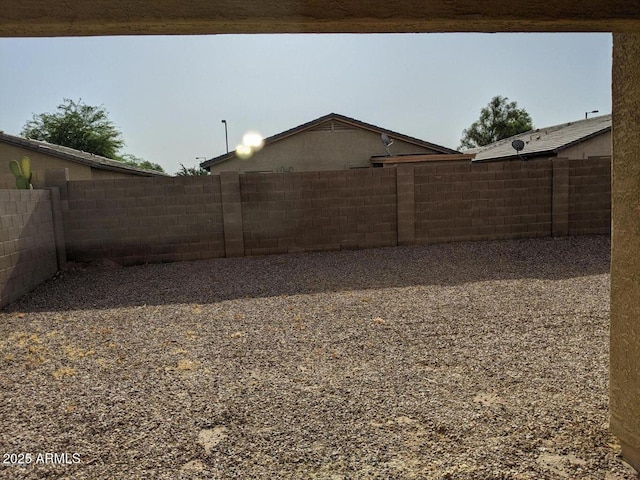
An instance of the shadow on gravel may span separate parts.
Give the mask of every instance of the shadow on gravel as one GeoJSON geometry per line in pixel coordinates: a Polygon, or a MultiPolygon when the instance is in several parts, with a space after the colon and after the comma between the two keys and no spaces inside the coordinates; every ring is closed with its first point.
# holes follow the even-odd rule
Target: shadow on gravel
{"type": "Polygon", "coordinates": [[[610,263],[610,240],[608,236],[573,237],[457,243],[403,247],[220,259],[164,264],[154,264],[123,268],[107,268],[93,267],[63,273],[42,285],[19,301],[7,307],[6,311],[35,311],[101,309],[132,306],[189,303],[205,304],[234,299],[427,285],[456,285],[471,282],[527,278],[558,279],[609,273],[610,263]]]}

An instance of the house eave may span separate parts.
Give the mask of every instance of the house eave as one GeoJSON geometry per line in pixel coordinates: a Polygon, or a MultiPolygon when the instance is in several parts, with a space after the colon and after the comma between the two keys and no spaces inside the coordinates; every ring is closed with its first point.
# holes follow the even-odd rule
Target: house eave
{"type": "Polygon", "coordinates": [[[35,144],[28,139],[5,134],[0,131],[0,141],[9,144],[54,157],[85,165],[91,168],[97,169],[131,174],[139,176],[171,176],[162,172],[132,167],[124,164],[122,166],[102,163],[97,160],[92,161],[88,159],[48,147],[46,144],[35,144]]]}

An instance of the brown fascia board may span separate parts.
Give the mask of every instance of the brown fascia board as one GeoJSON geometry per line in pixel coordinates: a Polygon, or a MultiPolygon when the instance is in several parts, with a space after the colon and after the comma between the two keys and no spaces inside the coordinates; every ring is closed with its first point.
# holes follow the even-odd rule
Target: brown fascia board
{"type": "MultiPolygon", "coordinates": [[[[99,161],[78,156],[62,151],[56,149],[56,144],[49,147],[45,144],[34,143],[28,139],[25,139],[0,132],[0,141],[22,147],[40,153],[42,153],[88,166],[92,168],[133,174],[137,174],[141,176],[171,176],[166,173],[132,167],[124,164],[122,166],[102,163],[99,161]]],[[[116,162],[115,159],[110,161],[116,162]]]]}
{"type": "MultiPolygon", "coordinates": [[[[213,166],[224,162],[235,157],[235,150],[226,154],[213,158],[209,160],[206,160],[200,163],[200,167],[204,169],[208,169],[213,166]]],[[[265,142],[266,145],[266,139],[265,142]]]]}
{"type": "Polygon", "coordinates": [[[515,154],[507,156],[486,158],[487,159],[472,160],[472,163],[484,163],[504,161],[524,161],[533,160],[538,158],[543,157],[547,158],[556,156],[555,154],[555,150],[546,150],[548,151],[529,153],[531,154],[522,154],[522,159],[515,154]]]}
{"type": "MultiPolygon", "coordinates": [[[[444,154],[459,154],[460,152],[455,150],[402,134],[366,123],[356,119],[335,113],[331,113],[311,121],[274,135],[265,139],[264,146],[271,144],[315,127],[330,120],[337,120],[350,125],[377,133],[385,133],[400,140],[416,145],[438,151],[444,154]]],[[[205,161],[200,164],[200,167],[205,169],[236,157],[235,150],[226,154],[205,161]]]]}
{"type": "Polygon", "coordinates": [[[417,163],[430,162],[453,161],[458,161],[467,160],[472,161],[476,154],[406,154],[408,155],[388,156],[373,156],[370,160],[371,163],[393,164],[402,163],[417,163]]]}

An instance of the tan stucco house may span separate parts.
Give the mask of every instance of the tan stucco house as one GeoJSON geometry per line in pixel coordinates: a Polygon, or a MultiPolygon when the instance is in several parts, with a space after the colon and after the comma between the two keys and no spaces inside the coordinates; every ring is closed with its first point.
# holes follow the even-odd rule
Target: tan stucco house
{"type": "Polygon", "coordinates": [[[167,176],[163,173],[134,167],[117,161],[70,148],[35,140],[28,139],[0,132],[0,188],[15,188],[15,179],[9,169],[9,164],[13,159],[18,161],[25,156],[30,157],[33,174],[32,183],[35,188],[44,188],[46,170],[68,168],[70,180],[89,180],[98,179],[129,178],[143,176],[167,176]]]}
{"type": "Polygon", "coordinates": [[[248,158],[240,158],[236,151],[201,162],[201,167],[213,173],[224,171],[237,171],[241,173],[262,173],[340,170],[373,167],[372,159],[378,158],[387,154],[380,135],[384,134],[394,143],[388,147],[392,155],[458,155],[457,151],[438,145],[372,125],[340,114],[332,113],[265,139],[263,148],[248,158]]]}
{"type": "Polygon", "coordinates": [[[612,152],[612,134],[611,130],[612,118],[610,114],[533,130],[478,148],[466,150],[465,153],[475,153],[474,162],[513,160],[520,159],[512,145],[513,140],[520,140],[525,143],[520,155],[523,159],[528,160],[539,158],[547,159],[557,157],[576,159],[584,159],[592,157],[610,157],[612,152]]]}

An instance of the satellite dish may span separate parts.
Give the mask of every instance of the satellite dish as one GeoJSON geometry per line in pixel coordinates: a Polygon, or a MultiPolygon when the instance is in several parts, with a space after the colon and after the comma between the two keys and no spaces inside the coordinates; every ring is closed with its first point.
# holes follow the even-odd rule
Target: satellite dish
{"type": "Polygon", "coordinates": [[[519,139],[515,139],[517,140],[512,141],[511,145],[516,151],[519,158],[524,161],[526,159],[520,155],[520,152],[524,149],[525,143],[525,142],[519,139]]]}
{"type": "Polygon", "coordinates": [[[523,141],[518,139],[512,142],[512,147],[518,152],[519,152],[523,150],[525,145],[523,141]]]}
{"type": "Polygon", "coordinates": [[[382,133],[381,136],[381,140],[383,144],[388,156],[391,156],[390,149],[389,151],[389,146],[393,144],[395,142],[391,139],[390,139],[386,133],[382,133]]]}

